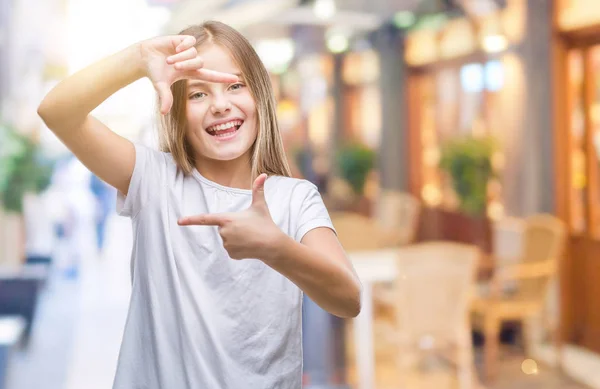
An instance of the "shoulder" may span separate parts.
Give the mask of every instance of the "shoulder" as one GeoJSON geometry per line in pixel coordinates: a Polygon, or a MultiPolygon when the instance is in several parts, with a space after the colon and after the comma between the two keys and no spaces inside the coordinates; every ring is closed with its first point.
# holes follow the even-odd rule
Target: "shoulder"
{"type": "Polygon", "coordinates": [[[136,169],[142,171],[144,175],[149,174],[153,175],[157,178],[166,178],[177,174],[177,165],[171,154],[139,143],[135,143],[136,157],[136,169]]]}
{"type": "Polygon", "coordinates": [[[146,159],[153,160],[157,162],[171,165],[175,165],[175,161],[170,153],[162,151],[153,147],[147,146],[143,144],[139,143],[134,143],[135,148],[136,152],[136,157],[139,157],[139,159],[145,158],[146,159]]]}
{"type": "Polygon", "coordinates": [[[290,223],[290,234],[296,241],[301,242],[305,234],[311,230],[320,227],[326,227],[335,231],[332,224],[326,207],[316,185],[311,182],[304,179],[300,179],[284,177],[271,177],[270,187],[268,186],[269,180],[265,183],[265,194],[277,208],[286,210],[290,223]],[[272,198],[268,193],[271,188],[271,192],[272,198]]]}

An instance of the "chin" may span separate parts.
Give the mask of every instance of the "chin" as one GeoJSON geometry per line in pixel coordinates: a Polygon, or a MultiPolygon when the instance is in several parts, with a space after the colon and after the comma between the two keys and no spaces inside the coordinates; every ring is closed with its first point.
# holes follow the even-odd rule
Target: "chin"
{"type": "Polygon", "coordinates": [[[239,142],[216,143],[209,141],[204,143],[196,150],[200,151],[200,154],[210,159],[220,161],[232,161],[238,159],[251,152],[252,146],[254,142],[250,142],[249,140],[245,140],[239,139],[239,142]]]}
{"type": "Polygon", "coordinates": [[[226,162],[229,161],[233,161],[238,159],[242,157],[248,153],[249,149],[244,150],[234,150],[225,152],[225,151],[206,153],[207,157],[214,160],[226,162]]]}

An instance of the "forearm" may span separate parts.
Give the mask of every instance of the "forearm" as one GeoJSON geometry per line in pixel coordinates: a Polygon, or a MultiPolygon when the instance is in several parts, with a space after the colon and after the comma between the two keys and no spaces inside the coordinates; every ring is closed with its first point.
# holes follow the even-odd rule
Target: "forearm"
{"type": "Polygon", "coordinates": [[[62,81],[48,93],[38,108],[38,113],[50,129],[58,133],[80,127],[89,114],[93,110],[109,97],[117,91],[144,76],[139,44],[136,44],[101,60],[79,71],[62,81]]]}
{"type": "Polygon", "coordinates": [[[328,312],[340,317],[356,317],[360,311],[360,301],[361,285],[355,273],[348,267],[341,263],[330,260],[323,254],[314,249],[285,236],[281,240],[276,249],[271,250],[272,254],[265,257],[264,262],[296,284],[313,301],[328,312]]]}

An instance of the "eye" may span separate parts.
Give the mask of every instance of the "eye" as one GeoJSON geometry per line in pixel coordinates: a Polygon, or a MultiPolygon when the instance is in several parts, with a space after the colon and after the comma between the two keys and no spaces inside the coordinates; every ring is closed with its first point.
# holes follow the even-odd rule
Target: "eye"
{"type": "Polygon", "coordinates": [[[238,90],[244,87],[245,85],[242,83],[237,83],[230,86],[231,91],[232,90],[238,90]]]}
{"type": "Polygon", "coordinates": [[[202,92],[196,92],[192,94],[188,97],[192,100],[198,99],[202,98],[206,96],[206,93],[202,92]]]}

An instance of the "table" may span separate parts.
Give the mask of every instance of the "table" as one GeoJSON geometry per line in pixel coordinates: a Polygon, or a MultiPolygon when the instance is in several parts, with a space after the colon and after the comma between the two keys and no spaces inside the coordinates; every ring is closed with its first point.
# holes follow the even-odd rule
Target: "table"
{"type": "Polygon", "coordinates": [[[358,389],[373,389],[375,384],[375,360],[373,340],[373,302],[372,287],[374,283],[394,282],[398,271],[396,263],[397,259],[405,248],[395,248],[370,251],[363,251],[349,252],[348,255],[362,284],[361,312],[354,320],[354,330],[356,365],[358,376],[358,389]]]}
{"type": "Polygon", "coordinates": [[[28,264],[17,267],[10,267],[0,266],[0,315],[4,316],[9,315],[21,316],[25,321],[25,327],[23,337],[23,345],[27,344],[32,330],[40,294],[49,273],[47,265],[32,265],[28,264]]]}
{"type": "Polygon", "coordinates": [[[0,316],[0,389],[4,388],[6,384],[6,378],[8,371],[8,361],[11,351],[17,344],[24,330],[25,324],[23,318],[16,316],[0,316]]]}

